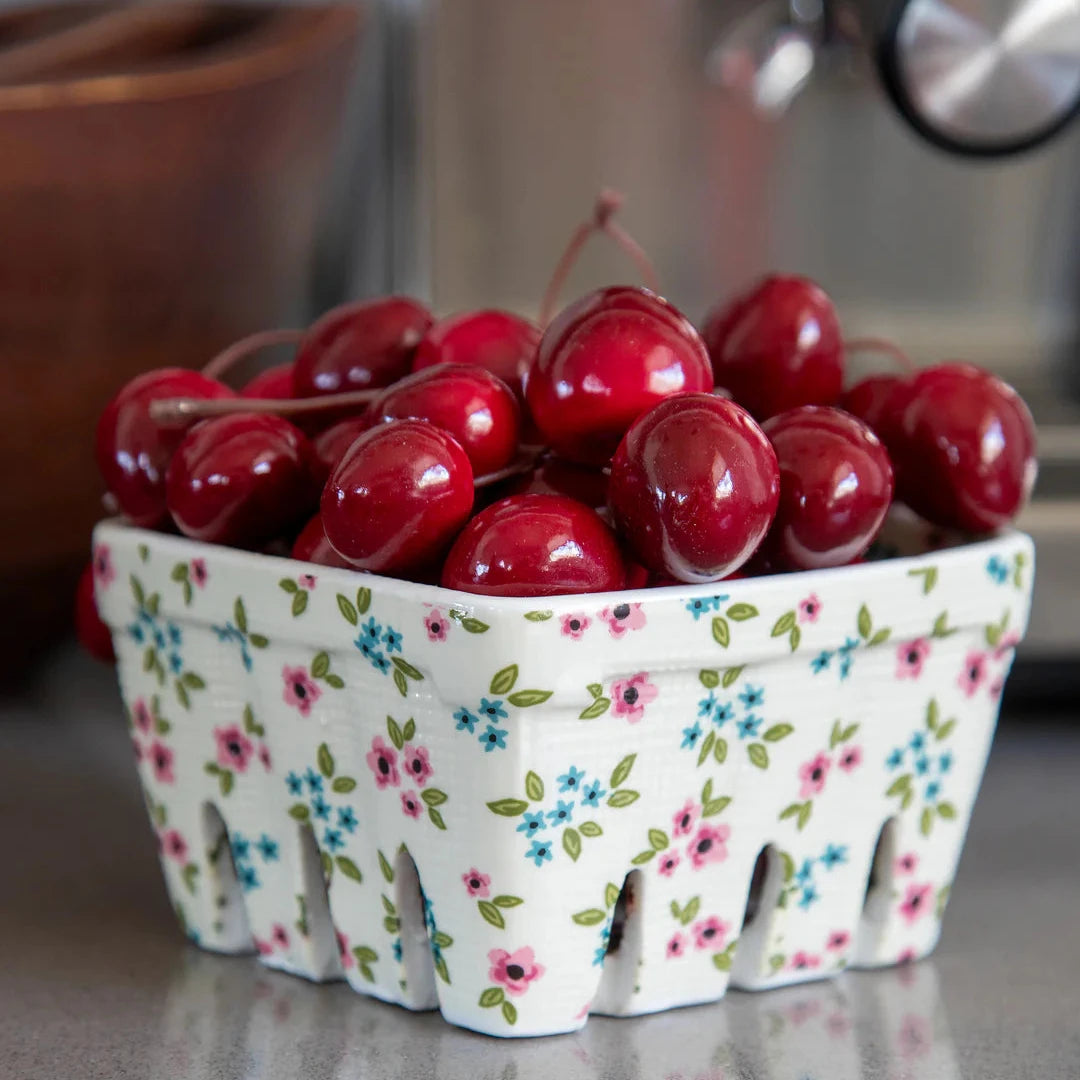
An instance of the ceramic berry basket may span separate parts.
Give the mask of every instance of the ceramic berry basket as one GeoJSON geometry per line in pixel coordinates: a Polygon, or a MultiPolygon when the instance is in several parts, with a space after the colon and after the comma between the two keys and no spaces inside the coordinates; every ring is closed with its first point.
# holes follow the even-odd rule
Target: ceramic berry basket
{"type": "Polygon", "coordinates": [[[610,595],[495,600],[231,550],[104,522],[95,535],[98,604],[115,640],[122,694],[169,891],[187,936],[209,950],[258,953],[266,965],[319,980],[346,978],[355,990],[413,1009],[439,1008],[450,1023],[499,1036],[548,1035],[580,1028],[591,1012],[628,1016],[719,999],[732,987],[762,989],[923,956],[933,949],[994,728],[1001,689],[1027,618],[1033,571],[1032,542],[1021,534],[836,570],[610,595]]]}

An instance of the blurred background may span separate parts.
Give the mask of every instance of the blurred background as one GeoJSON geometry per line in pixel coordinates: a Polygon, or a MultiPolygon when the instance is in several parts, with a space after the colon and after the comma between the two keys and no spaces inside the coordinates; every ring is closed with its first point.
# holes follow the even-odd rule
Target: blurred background
{"type": "MultiPolygon", "coordinates": [[[[1080,204],[1075,190],[1080,140],[1080,11],[1075,3],[884,2],[684,0],[372,0],[368,3],[0,4],[0,522],[0,656],[9,680],[27,674],[70,636],[72,589],[102,507],[91,447],[99,409],[134,372],[171,364],[199,367],[222,346],[257,328],[300,325],[344,298],[402,290],[429,300],[439,314],[482,304],[533,314],[567,236],[604,184],[627,193],[624,221],[655,259],[666,294],[693,319],[767,270],[809,274],[834,296],[847,334],[891,337],[921,363],[962,357],[1000,372],[1026,395],[1040,425],[1042,468],[1036,499],[1021,524],[1036,536],[1039,561],[1033,622],[1009,693],[1051,703],[1076,689],[1080,579],[1071,565],[1080,540],[1080,204]]],[[[615,249],[590,246],[567,291],[633,277],[615,249]]]]}

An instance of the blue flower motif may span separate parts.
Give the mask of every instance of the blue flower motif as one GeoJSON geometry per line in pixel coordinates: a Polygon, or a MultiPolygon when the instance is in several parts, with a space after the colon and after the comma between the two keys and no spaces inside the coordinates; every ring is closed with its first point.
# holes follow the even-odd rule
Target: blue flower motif
{"type": "Polygon", "coordinates": [[[343,808],[338,808],[338,814],[337,823],[339,828],[343,829],[349,833],[353,833],[359,824],[354,811],[351,805],[343,808]]]}
{"type": "Polygon", "coordinates": [[[702,614],[706,614],[712,607],[711,601],[707,598],[698,598],[686,602],[685,607],[692,615],[696,622],[702,614]]]}
{"type": "Polygon", "coordinates": [[[176,652],[173,652],[168,655],[168,660],[170,669],[173,674],[179,674],[183,668],[183,663],[180,654],[176,652]]]}
{"type": "Polygon", "coordinates": [[[850,654],[845,654],[842,657],[838,666],[838,672],[840,680],[845,680],[850,673],[853,661],[850,654]]]}
{"type": "Polygon", "coordinates": [[[542,812],[531,813],[525,812],[522,816],[522,823],[517,826],[516,831],[520,833],[532,834],[540,831],[546,829],[546,823],[542,812]]]}
{"type": "Polygon", "coordinates": [[[221,642],[225,642],[232,639],[231,626],[227,624],[224,628],[214,625],[211,628],[217,638],[221,642]]]}
{"type": "Polygon", "coordinates": [[[141,621],[152,627],[155,623],[154,618],[145,607],[140,607],[137,617],[141,621]]]}
{"type": "Polygon", "coordinates": [[[432,902],[427,898],[426,894],[422,894],[423,900],[423,910],[425,923],[430,933],[434,934],[437,930],[437,926],[434,914],[432,902]]]}
{"type": "Polygon", "coordinates": [[[502,700],[489,701],[487,698],[481,698],[481,703],[478,711],[484,714],[493,720],[496,718],[507,718],[508,714],[503,707],[502,700]]]}
{"type": "Polygon", "coordinates": [[[696,720],[692,727],[683,728],[683,739],[681,745],[681,749],[695,749],[698,740],[702,734],[702,728],[696,720]]]}
{"type": "Polygon", "coordinates": [[[496,748],[501,749],[506,749],[506,737],[509,731],[505,729],[499,729],[490,724],[486,728],[483,734],[478,737],[478,741],[483,745],[485,752],[493,752],[496,748]]]}
{"type": "Polygon", "coordinates": [[[525,855],[525,857],[533,860],[535,866],[540,867],[546,861],[548,862],[552,860],[552,853],[549,844],[542,841],[534,840],[530,849],[525,855]]]}
{"type": "Polygon", "coordinates": [[[153,632],[154,643],[156,648],[163,651],[166,647],[166,640],[165,635],[161,629],[155,628],[153,632]]]}
{"type": "Polygon", "coordinates": [[[323,778],[319,773],[315,772],[313,768],[308,767],[304,775],[305,780],[311,793],[318,793],[323,791],[323,778]]]}
{"type": "Polygon", "coordinates": [[[603,789],[599,780],[595,780],[590,784],[584,786],[581,790],[581,806],[597,807],[607,793],[606,789],[603,789]]]}
{"type": "Polygon", "coordinates": [[[389,661],[380,653],[373,653],[369,658],[373,667],[377,670],[384,674],[388,672],[391,666],[389,661]]]}
{"type": "Polygon", "coordinates": [[[290,771],[285,778],[288,793],[294,796],[298,796],[302,795],[303,789],[303,779],[294,772],[290,771]]]}
{"type": "Polygon", "coordinates": [[[580,770],[573,766],[570,766],[567,772],[557,778],[560,793],[564,793],[568,791],[578,791],[585,777],[584,771],[580,770]]]}
{"type": "Polygon", "coordinates": [[[320,820],[329,821],[332,808],[324,799],[321,794],[317,794],[311,802],[311,809],[314,817],[320,820]]]}
{"type": "Polygon", "coordinates": [[[279,847],[278,843],[264,833],[256,843],[256,847],[263,861],[270,862],[277,861],[279,856],[279,847]]]}
{"type": "Polygon", "coordinates": [[[920,776],[924,776],[928,774],[930,770],[930,759],[924,754],[916,758],[914,762],[914,769],[916,774],[920,776]]]}
{"type": "Polygon", "coordinates": [[[706,718],[710,716],[719,703],[714,694],[710,691],[707,697],[699,701],[698,706],[698,716],[702,718],[706,718]]]}
{"type": "Polygon", "coordinates": [[[848,637],[845,641],[844,645],[838,649],[838,653],[842,655],[849,655],[859,646],[859,641],[856,639],[848,637]]]}
{"type": "Polygon", "coordinates": [[[897,748],[890,753],[886,760],[886,766],[890,769],[897,769],[902,765],[905,751],[901,748],[897,748]]]}
{"type": "Polygon", "coordinates": [[[248,865],[244,865],[238,868],[237,876],[240,884],[244,892],[250,891],[260,886],[260,882],[254,867],[248,865]]]}
{"type": "Polygon", "coordinates": [[[458,711],[453,714],[453,719],[457,721],[456,728],[459,731],[467,731],[472,734],[479,719],[464,707],[460,707],[458,711]]]}
{"type": "Polygon", "coordinates": [[[566,824],[572,821],[572,812],[575,805],[573,801],[567,802],[558,799],[556,809],[548,811],[546,816],[553,826],[557,826],[566,824]]]}
{"type": "Polygon", "coordinates": [[[609,943],[611,934],[611,928],[610,923],[603,926],[600,931],[600,940],[605,946],[609,943]]]}
{"type": "Polygon", "coordinates": [[[921,732],[917,732],[910,738],[909,745],[912,750],[919,752],[923,750],[926,744],[926,736],[921,732]]]}
{"type": "Polygon", "coordinates": [[[388,653],[401,652],[403,639],[402,635],[389,626],[381,639],[388,653]]]}
{"type": "Polygon", "coordinates": [[[764,701],[764,689],[755,687],[748,684],[739,696],[739,699],[747,710],[763,705],[764,701]]]}
{"type": "Polygon", "coordinates": [[[988,574],[995,583],[999,585],[1004,584],[1008,578],[1009,570],[1008,564],[997,555],[993,555],[988,561],[986,565],[986,570],[988,574]]]}
{"type": "Polygon", "coordinates": [[[250,843],[242,834],[234,833],[230,843],[233,858],[235,862],[242,862],[248,859],[250,852],[250,843]]]}
{"type": "Polygon", "coordinates": [[[729,703],[726,702],[717,706],[713,720],[714,724],[720,729],[726,722],[734,717],[734,707],[729,703]]]}
{"type": "Polygon", "coordinates": [[[144,633],[142,627],[136,623],[128,626],[127,628],[127,632],[136,643],[142,644],[144,640],[144,633]]]}
{"type": "Polygon", "coordinates": [[[403,959],[402,943],[400,938],[395,938],[392,944],[392,953],[396,962],[402,963],[403,959]]]}
{"type": "Polygon", "coordinates": [[[606,944],[602,944],[597,947],[594,953],[593,966],[603,966],[607,953],[607,948],[606,944]]]}
{"type": "Polygon", "coordinates": [[[340,831],[328,827],[324,830],[323,839],[323,845],[329,850],[333,852],[341,850],[344,846],[344,842],[340,831]]]}
{"type": "Polygon", "coordinates": [[[810,666],[813,673],[817,674],[828,668],[833,655],[832,651],[823,651],[810,661],[810,666]]]}
{"type": "Polygon", "coordinates": [[[797,905],[804,910],[808,910],[819,898],[819,894],[812,884],[804,887],[800,898],[797,905]]]}
{"type": "Polygon", "coordinates": [[[847,860],[848,849],[847,845],[840,845],[828,844],[824,852],[820,858],[821,863],[825,868],[830,870],[835,866],[845,864],[847,860]]]}
{"type": "Polygon", "coordinates": [[[740,739],[752,738],[757,736],[762,723],[762,718],[753,716],[752,713],[739,721],[736,726],[740,739]]]}
{"type": "Polygon", "coordinates": [[[174,623],[168,623],[168,634],[171,645],[178,647],[182,644],[182,634],[180,628],[174,623]]]}
{"type": "Polygon", "coordinates": [[[927,784],[925,794],[925,800],[928,802],[934,802],[939,797],[941,789],[941,785],[939,781],[933,780],[927,784]]]}
{"type": "Polygon", "coordinates": [[[252,658],[246,646],[243,642],[241,645],[241,655],[242,663],[246,671],[250,672],[252,669],[252,658]]]}
{"type": "Polygon", "coordinates": [[[807,857],[803,862],[801,868],[794,874],[794,880],[803,886],[808,886],[812,883],[814,860],[807,857]]]}
{"type": "Polygon", "coordinates": [[[950,750],[940,755],[938,764],[940,773],[945,774],[950,771],[953,761],[953,756],[950,750]]]}
{"type": "Polygon", "coordinates": [[[371,643],[378,645],[382,634],[382,626],[375,621],[374,617],[370,617],[367,623],[360,628],[362,633],[371,643]]]}

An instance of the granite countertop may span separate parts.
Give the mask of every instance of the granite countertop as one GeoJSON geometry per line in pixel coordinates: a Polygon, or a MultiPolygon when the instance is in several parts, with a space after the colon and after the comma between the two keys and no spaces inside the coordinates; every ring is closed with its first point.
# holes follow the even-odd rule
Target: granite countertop
{"type": "Polygon", "coordinates": [[[657,1077],[666,1080],[1014,1080],[1080,1077],[1080,811],[1077,806],[1080,730],[1008,723],[998,737],[936,956],[915,966],[760,994],[733,992],[721,1003],[631,1021],[596,1017],[576,1036],[500,1042],[451,1028],[435,1014],[416,1015],[354,995],[345,985],[317,986],[261,969],[256,960],[206,955],[181,940],[160,881],[152,837],[142,807],[112,673],[62,652],[25,696],[0,707],[0,1078],[150,1078],[372,1080],[394,1077],[482,1080],[628,1080],[657,1077]]]}

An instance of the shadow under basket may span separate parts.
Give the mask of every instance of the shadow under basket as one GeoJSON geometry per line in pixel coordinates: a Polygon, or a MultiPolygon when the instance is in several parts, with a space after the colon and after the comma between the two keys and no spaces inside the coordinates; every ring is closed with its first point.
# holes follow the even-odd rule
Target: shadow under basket
{"type": "Polygon", "coordinates": [[[168,890],[186,935],[207,950],[257,953],[265,965],[317,980],[347,979],[355,990],[416,1010],[438,1008],[452,1024],[503,1037],[573,1032],[593,1013],[628,1016],[721,999],[728,987],[764,989],[923,957],[935,944],[995,725],[1001,688],[1026,623],[1034,568],[1032,542],[1019,534],[833,570],[626,593],[530,599],[487,598],[217,547],[105,522],[95,532],[98,604],[115,640],[121,689],[168,890]]]}

